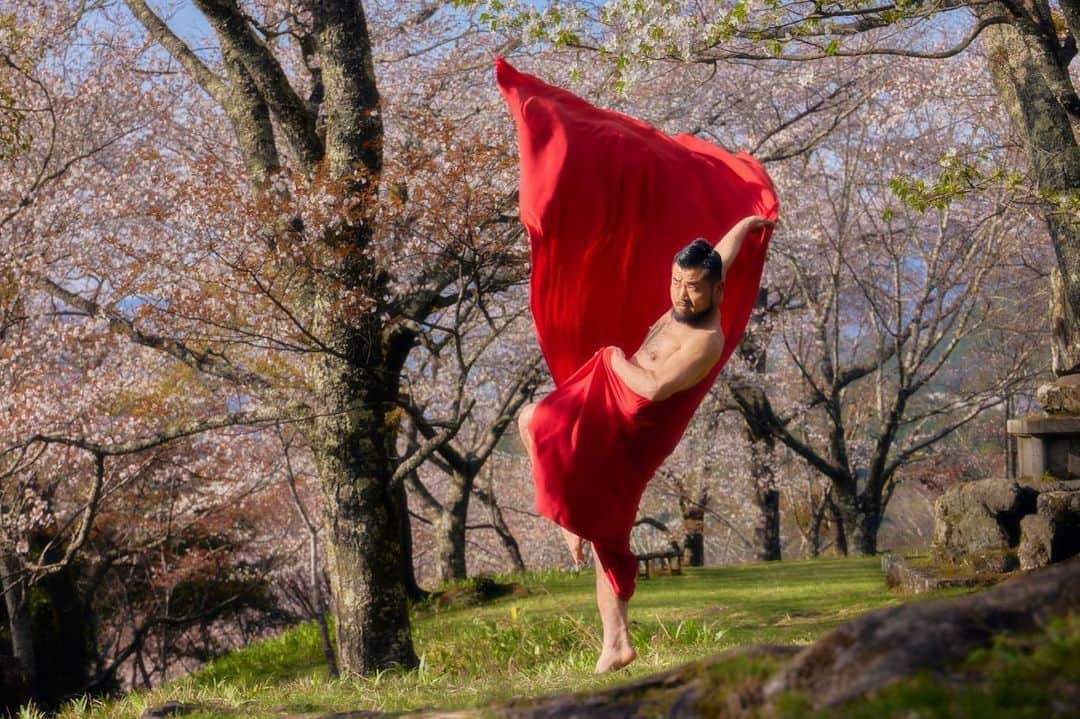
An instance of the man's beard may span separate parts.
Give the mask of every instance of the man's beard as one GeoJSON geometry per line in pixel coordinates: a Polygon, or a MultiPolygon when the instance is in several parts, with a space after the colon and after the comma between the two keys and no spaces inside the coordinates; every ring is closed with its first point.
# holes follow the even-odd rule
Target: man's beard
{"type": "Polygon", "coordinates": [[[673,319],[683,324],[695,327],[700,327],[708,323],[714,315],[716,307],[714,302],[710,298],[710,306],[698,312],[685,312],[673,306],[672,315],[673,319]]]}

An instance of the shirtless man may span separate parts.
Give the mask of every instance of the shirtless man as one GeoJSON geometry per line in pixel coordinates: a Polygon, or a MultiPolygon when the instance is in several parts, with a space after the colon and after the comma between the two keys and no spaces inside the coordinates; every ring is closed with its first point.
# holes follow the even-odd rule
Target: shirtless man
{"type": "MultiPolygon", "coordinates": [[[[704,239],[697,239],[677,254],[672,265],[670,293],[673,308],[654,323],[640,349],[629,359],[616,347],[611,357],[611,369],[630,390],[652,401],[661,401],[700,382],[718,361],[724,348],[724,339],[720,324],[719,310],[726,272],[748,233],[771,226],[772,222],[760,216],[750,216],[737,223],[714,248],[704,239]]],[[[597,602],[603,626],[603,648],[596,667],[597,673],[619,669],[637,658],[628,631],[628,602],[618,598],[604,574],[598,560],[596,575],[597,602]]],[[[584,563],[583,540],[562,527],[563,534],[575,562],[579,567],[584,563]]],[[[528,447],[532,441],[527,429],[536,405],[530,404],[523,409],[519,417],[519,429],[523,441],[528,447]]]]}

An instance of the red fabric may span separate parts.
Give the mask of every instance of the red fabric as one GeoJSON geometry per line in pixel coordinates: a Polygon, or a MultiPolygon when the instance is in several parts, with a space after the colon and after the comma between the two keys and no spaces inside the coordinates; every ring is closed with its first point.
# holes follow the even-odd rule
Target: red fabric
{"type": "Polygon", "coordinates": [[[748,236],[728,272],[720,313],[725,345],[721,359],[699,384],[656,403],[632,393],[610,369],[608,346],[620,346],[628,357],[637,350],[651,325],[671,307],[668,287],[674,253],[699,236],[715,244],[740,219],[753,213],[776,219],[779,203],[763,166],[746,153],[733,154],[690,135],[670,137],[631,117],[596,108],[570,93],[517,70],[500,58],[496,62],[496,79],[517,126],[520,157],[519,215],[529,234],[532,259],[530,303],[540,344],[557,388],[539,403],[529,428],[533,439],[532,462],[538,512],[591,542],[617,595],[626,600],[633,594],[637,567],[629,548],[629,536],[644,487],[677,444],[693,414],[742,336],[758,292],[769,232],[748,236]]]}

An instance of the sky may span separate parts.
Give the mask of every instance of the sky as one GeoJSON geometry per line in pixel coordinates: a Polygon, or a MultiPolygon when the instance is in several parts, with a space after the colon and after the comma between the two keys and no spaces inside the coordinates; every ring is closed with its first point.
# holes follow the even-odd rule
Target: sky
{"type": "Polygon", "coordinates": [[[163,16],[172,7],[177,8],[168,23],[170,27],[188,43],[197,45],[199,40],[209,35],[210,29],[204,17],[194,6],[191,0],[174,0],[170,2],[163,2],[159,0],[150,0],[149,5],[163,16]]]}

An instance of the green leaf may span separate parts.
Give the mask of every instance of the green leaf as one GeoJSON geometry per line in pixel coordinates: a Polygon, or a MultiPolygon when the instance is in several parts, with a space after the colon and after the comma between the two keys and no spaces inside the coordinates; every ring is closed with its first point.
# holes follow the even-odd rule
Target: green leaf
{"type": "Polygon", "coordinates": [[[576,34],[569,30],[559,30],[552,43],[556,46],[561,46],[576,45],[580,44],[580,39],[576,34]]]}

